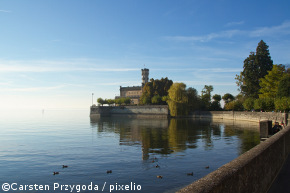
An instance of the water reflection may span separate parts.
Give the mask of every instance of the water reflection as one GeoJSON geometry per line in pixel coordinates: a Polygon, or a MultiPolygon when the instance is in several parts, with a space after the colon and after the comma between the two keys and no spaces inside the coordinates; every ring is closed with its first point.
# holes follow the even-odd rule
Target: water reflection
{"type": "Polygon", "coordinates": [[[238,141],[238,153],[239,155],[250,149],[260,143],[258,128],[258,124],[252,124],[245,122],[227,121],[229,122],[219,122],[208,120],[180,119],[133,119],[121,117],[105,117],[101,118],[91,118],[91,127],[99,133],[105,132],[118,134],[120,138],[120,145],[128,145],[126,146],[138,145],[142,146],[142,160],[148,160],[150,154],[160,154],[165,155],[184,151],[188,149],[203,148],[205,151],[214,149],[219,140],[224,139],[227,145],[230,145],[236,141],[238,141]]]}

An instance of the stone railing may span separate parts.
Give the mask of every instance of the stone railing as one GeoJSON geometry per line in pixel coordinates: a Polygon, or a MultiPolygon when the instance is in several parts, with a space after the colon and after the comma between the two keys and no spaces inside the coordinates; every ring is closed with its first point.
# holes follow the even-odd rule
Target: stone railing
{"type": "Polygon", "coordinates": [[[245,121],[258,122],[266,120],[269,120],[273,122],[279,122],[281,125],[282,121],[285,125],[288,125],[289,121],[288,113],[270,112],[257,112],[237,111],[196,111],[191,114],[190,117],[195,118],[202,118],[221,119],[225,119],[238,120],[245,121]]]}
{"type": "Polygon", "coordinates": [[[186,187],[178,191],[178,193],[183,193],[187,192],[194,193],[234,193],[243,193],[247,192],[256,193],[264,193],[268,190],[290,152],[290,125],[265,141],[262,142],[258,145],[240,156],[234,160],[224,165],[218,169],[204,177],[198,180],[186,187]]]}

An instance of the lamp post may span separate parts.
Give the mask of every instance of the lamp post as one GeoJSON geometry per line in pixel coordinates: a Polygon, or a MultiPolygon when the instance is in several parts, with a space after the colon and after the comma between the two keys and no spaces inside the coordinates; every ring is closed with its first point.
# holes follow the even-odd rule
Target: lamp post
{"type": "Polygon", "coordinates": [[[92,107],[93,105],[93,97],[94,93],[92,93],[92,107]]]}

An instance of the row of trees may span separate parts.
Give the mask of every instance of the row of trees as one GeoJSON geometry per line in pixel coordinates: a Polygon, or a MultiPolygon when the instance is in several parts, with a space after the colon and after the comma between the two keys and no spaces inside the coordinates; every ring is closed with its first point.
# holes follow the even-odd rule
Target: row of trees
{"type": "Polygon", "coordinates": [[[109,105],[110,106],[114,104],[123,105],[129,105],[131,103],[131,99],[128,97],[124,97],[126,98],[109,99],[106,99],[98,98],[97,101],[99,104],[103,106],[105,104],[109,105]]]}

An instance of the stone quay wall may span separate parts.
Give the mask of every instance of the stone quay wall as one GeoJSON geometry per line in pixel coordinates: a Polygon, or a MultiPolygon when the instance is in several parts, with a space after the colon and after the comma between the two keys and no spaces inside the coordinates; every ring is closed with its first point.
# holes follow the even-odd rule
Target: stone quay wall
{"type": "Polygon", "coordinates": [[[196,118],[202,118],[221,119],[236,120],[245,121],[249,121],[258,122],[268,120],[273,122],[273,123],[277,121],[280,125],[282,122],[286,125],[288,125],[290,120],[290,117],[288,117],[288,113],[268,112],[256,112],[236,111],[197,111],[192,113],[189,117],[196,118]]]}
{"type": "Polygon", "coordinates": [[[247,192],[256,193],[264,193],[268,190],[284,163],[290,151],[290,126],[287,126],[286,128],[261,143],[232,161],[224,165],[218,169],[204,177],[198,180],[186,187],[178,191],[178,193],[188,193],[186,192],[201,193],[241,193],[247,192]]]}
{"type": "Polygon", "coordinates": [[[90,116],[93,117],[115,116],[139,117],[144,117],[163,118],[167,118],[169,115],[169,110],[167,105],[152,105],[148,106],[144,105],[145,106],[91,106],[90,116]]]}

